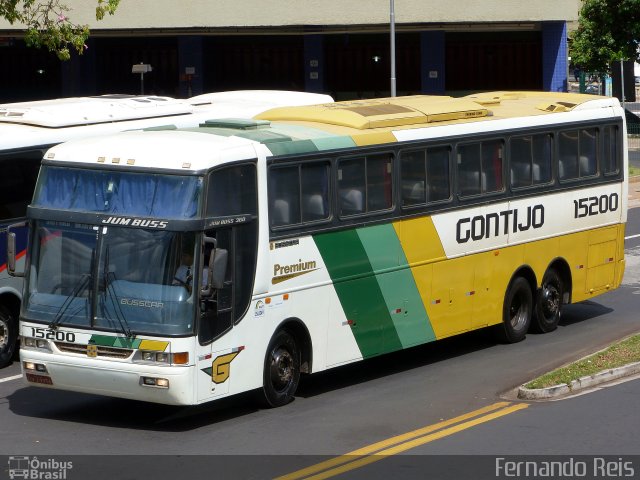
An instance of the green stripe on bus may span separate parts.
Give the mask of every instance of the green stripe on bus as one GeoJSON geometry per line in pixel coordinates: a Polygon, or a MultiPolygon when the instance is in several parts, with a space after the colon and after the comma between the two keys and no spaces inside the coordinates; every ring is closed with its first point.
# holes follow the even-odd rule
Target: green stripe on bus
{"type": "Polygon", "coordinates": [[[314,235],[315,242],[322,256],[347,319],[353,322],[351,328],[363,358],[400,349],[402,346],[378,283],[375,277],[367,254],[355,229],[342,232],[314,235]]]}
{"type": "Polygon", "coordinates": [[[436,340],[435,335],[419,292],[396,232],[392,224],[386,224],[378,226],[358,229],[357,231],[373,269],[377,273],[376,278],[392,320],[403,348],[436,340]]]}
{"type": "Polygon", "coordinates": [[[344,148],[349,148],[357,146],[351,137],[343,136],[335,136],[336,137],[313,138],[313,142],[319,150],[328,150],[344,148]]]}

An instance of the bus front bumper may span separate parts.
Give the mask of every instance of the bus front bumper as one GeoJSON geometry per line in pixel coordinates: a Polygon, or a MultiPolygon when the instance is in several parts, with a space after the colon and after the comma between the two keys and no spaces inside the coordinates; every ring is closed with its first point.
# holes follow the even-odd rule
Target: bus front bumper
{"type": "Polygon", "coordinates": [[[71,358],[59,354],[28,349],[20,349],[20,355],[23,377],[28,385],[136,400],[172,405],[193,405],[193,366],[160,366],[76,357],[71,358]],[[27,366],[35,367],[28,370],[27,366]]]}

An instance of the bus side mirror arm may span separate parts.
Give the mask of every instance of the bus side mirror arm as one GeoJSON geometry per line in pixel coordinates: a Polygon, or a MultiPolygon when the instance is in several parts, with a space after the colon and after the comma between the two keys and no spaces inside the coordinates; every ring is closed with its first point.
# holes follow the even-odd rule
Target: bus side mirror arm
{"type": "Polygon", "coordinates": [[[217,242],[215,238],[204,236],[204,243],[207,244],[214,245],[209,259],[208,268],[207,282],[204,288],[201,289],[201,297],[208,297],[212,296],[214,291],[223,287],[225,278],[228,259],[228,253],[226,249],[217,248],[217,242]]]}
{"type": "Polygon", "coordinates": [[[23,227],[27,225],[26,221],[15,224],[9,225],[7,228],[7,271],[10,276],[15,277],[24,277],[24,272],[16,272],[16,258],[17,254],[16,249],[16,236],[15,232],[10,231],[13,229],[23,227]]]}

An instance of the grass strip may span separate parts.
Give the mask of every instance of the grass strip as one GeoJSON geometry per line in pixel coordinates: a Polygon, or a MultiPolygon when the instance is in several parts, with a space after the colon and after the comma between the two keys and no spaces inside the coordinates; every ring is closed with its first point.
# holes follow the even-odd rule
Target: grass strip
{"type": "Polygon", "coordinates": [[[590,356],[558,369],[541,376],[525,385],[526,388],[533,389],[545,388],[561,384],[569,384],[574,380],[614,368],[619,367],[636,362],[640,362],[640,335],[634,335],[590,356]]]}

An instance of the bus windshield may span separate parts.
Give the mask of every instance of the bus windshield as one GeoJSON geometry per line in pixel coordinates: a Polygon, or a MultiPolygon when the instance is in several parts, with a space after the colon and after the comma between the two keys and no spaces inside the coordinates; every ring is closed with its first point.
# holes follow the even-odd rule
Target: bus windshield
{"type": "Polygon", "coordinates": [[[125,214],[133,216],[143,216],[167,219],[190,219],[197,215],[201,197],[202,185],[202,177],[98,170],[84,170],[47,166],[43,166],[37,183],[33,205],[39,207],[106,213],[125,214]]]}
{"type": "Polygon", "coordinates": [[[195,314],[192,287],[196,270],[193,263],[195,248],[195,234],[114,227],[97,226],[62,222],[34,221],[31,261],[23,305],[23,315],[30,320],[46,322],[52,326],[65,325],[119,332],[127,336],[134,334],[165,335],[185,335],[193,332],[195,314]]]}

